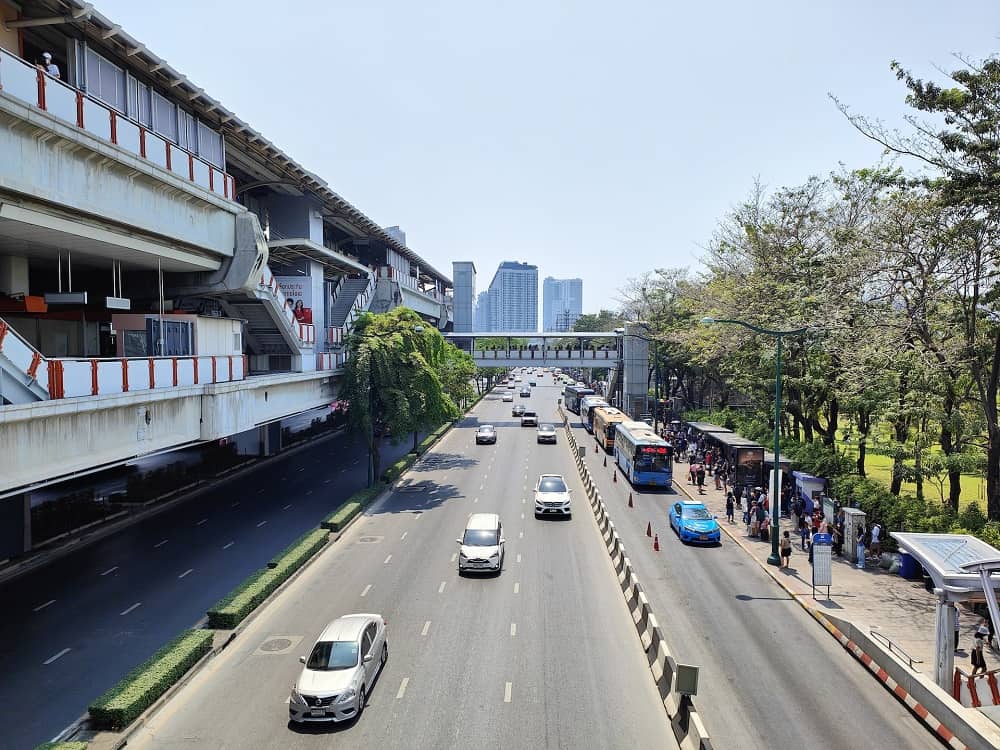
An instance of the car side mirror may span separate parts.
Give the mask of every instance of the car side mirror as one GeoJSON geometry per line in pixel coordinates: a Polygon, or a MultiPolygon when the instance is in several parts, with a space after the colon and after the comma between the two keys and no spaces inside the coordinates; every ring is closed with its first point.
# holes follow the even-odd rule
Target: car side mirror
{"type": "Polygon", "coordinates": [[[717,515],[713,515],[713,520],[718,520],[718,516],[717,515]]]}
{"type": "Polygon", "coordinates": [[[363,661],[365,663],[371,662],[373,658],[372,654],[368,654],[364,656],[363,661]]]}
{"type": "Polygon", "coordinates": [[[300,656],[299,659],[300,663],[305,664],[306,662],[306,657],[304,656],[300,656]]]}
{"type": "Polygon", "coordinates": [[[499,541],[500,544],[504,544],[506,540],[505,539],[504,537],[501,537],[499,541]]]}
{"type": "Polygon", "coordinates": [[[460,538],[458,538],[455,540],[457,544],[462,544],[462,539],[460,538]]]}

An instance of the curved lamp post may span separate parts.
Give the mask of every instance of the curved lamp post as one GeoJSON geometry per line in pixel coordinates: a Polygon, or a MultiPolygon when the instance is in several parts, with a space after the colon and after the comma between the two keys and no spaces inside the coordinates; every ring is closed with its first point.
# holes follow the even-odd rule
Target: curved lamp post
{"type": "Polygon", "coordinates": [[[712,325],[718,323],[738,325],[757,333],[774,337],[776,341],[775,403],[773,443],[774,459],[774,481],[771,490],[771,553],[767,560],[768,564],[779,566],[781,562],[779,550],[780,482],[780,431],[782,372],[782,341],[785,336],[800,335],[808,331],[810,327],[781,331],[762,328],[740,320],[730,319],[717,319],[710,317],[703,317],[700,322],[704,325],[712,325]]]}

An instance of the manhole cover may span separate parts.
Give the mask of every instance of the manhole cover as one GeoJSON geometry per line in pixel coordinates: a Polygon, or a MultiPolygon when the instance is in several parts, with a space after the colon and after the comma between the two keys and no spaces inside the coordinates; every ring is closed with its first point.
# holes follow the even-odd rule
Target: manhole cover
{"type": "Polygon", "coordinates": [[[381,542],[385,538],[382,536],[363,536],[358,539],[358,543],[372,544],[381,542]]]}
{"type": "Polygon", "coordinates": [[[397,491],[404,493],[417,493],[426,491],[431,489],[432,485],[425,483],[419,483],[415,484],[405,485],[398,488],[397,491]]]}
{"type": "Polygon", "coordinates": [[[261,645],[259,650],[266,652],[276,652],[286,650],[292,646],[292,640],[285,638],[273,638],[261,645]]]}

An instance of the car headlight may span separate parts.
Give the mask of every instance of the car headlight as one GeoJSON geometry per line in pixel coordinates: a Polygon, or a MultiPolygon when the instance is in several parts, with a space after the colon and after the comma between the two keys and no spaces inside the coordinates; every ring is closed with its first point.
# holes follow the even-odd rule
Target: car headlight
{"type": "Polygon", "coordinates": [[[290,702],[298,704],[307,705],[306,701],[304,699],[300,693],[293,686],[290,696],[290,702]]]}
{"type": "Polygon", "coordinates": [[[469,558],[464,553],[460,552],[460,558],[464,560],[466,560],[469,558]]]}
{"type": "Polygon", "coordinates": [[[495,552],[490,556],[489,560],[499,559],[499,552],[495,552]]]}
{"type": "Polygon", "coordinates": [[[351,688],[340,695],[337,701],[338,705],[352,701],[356,697],[357,693],[355,689],[351,688]]]}

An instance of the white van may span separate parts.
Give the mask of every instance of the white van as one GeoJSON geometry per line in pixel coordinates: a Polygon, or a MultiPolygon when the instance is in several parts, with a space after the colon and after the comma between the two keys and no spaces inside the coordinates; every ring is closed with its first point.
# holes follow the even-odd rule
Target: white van
{"type": "Polygon", "coordinates": [[[470,515],[463,536],[455,541],[461,545],[458,560],[458,573],[477,571],[500,572],[503,566],[505,541],[499,516],[494,513],[479,513],[470,515]]]}

